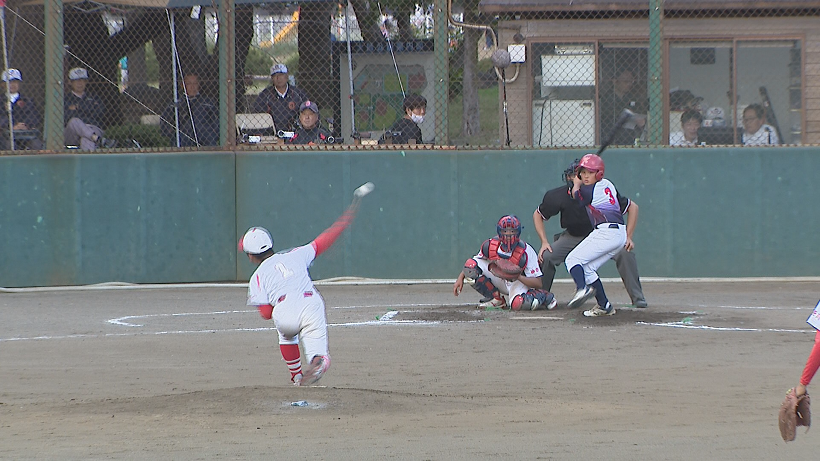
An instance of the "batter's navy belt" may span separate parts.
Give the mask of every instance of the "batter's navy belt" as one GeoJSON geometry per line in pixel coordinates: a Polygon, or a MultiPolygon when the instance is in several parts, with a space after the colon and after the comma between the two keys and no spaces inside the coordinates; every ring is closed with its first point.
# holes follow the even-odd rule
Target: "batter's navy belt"
{"type": "Polygon", "coordinates": [[[595,227],[598,229],[618,229],[621,225],[617,223],[605,223],[607,222],[599,224],[595,227]]]}

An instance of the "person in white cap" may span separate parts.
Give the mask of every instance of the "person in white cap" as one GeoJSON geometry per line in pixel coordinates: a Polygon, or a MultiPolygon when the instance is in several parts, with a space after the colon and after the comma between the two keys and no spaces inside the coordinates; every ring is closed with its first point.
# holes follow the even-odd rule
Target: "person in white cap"
{"type": "Polygon", "coordinates": [[[306,99],[300,106],[299,117],[300,127],[289,141],[290,144],[327,144],[331,134],[319,124],[319,109],[317,103],[306,99]]]}
{"type": "Polygon", "coordinates": [[[331,247],[344,230],[350,225],[355,216],[358,205],[355,201],[336,222],[308,244],[280,253],[274,253],[272,236],[265,228],[251,227],[238,242],[238,249],[246,254],[251,262],[258,266],[249,281],[247,304],[256,306],[264,319],[273,320],[279,336],[280,352],[290,372],[293,385],[308,385],[317,382],[330,366],[325,305],[322,297],[316,289],[308,270],[315,258],[331,247]],[[302,369],[299,343],[301,339],[308,363],[302,369]]]}
{"type": "Polygon", "coordinates": [[[0,149],[8,151],[10,137],[8,136],[9,120],[7,101],[11,101],[11,113],[13,128],[15,135],[15,149],[24,150],[42,150],[42,142],[38,135],[42,125],[42,117],[33,100],[19,92],[22,79],[21,71],[12,67],[3,73],[3,81],[6,82],[7,91],[0,95],[3,110],[0,114],[0,129],[5,134],[0,141],[0,149]]]}
{"type": "Polygon", "coordinates": [[[305,92],[289,83],[288,68],[283,64],[275,64],[270,68],[272,85],[263,90],[257,97],[252,110],[256,113],[269,113],[273,119],[275,130],[294,131],[301,104],[309,99],[305,92]]]}
{"type": "Polygon", "coordinates": [[[98,97],[86,92],[86,86],[88,82],[88,73],[85,68],[77,67],[71,69],[68,74],[70,91],[65,93],[64,102],[65,143],[69,146],[78,146],[83,150],[94,150],[98,147],[112,148],[116,146],[116,141],[107,139],[103,137],[102,119],[105,111],[105,107],[98,97]]]}

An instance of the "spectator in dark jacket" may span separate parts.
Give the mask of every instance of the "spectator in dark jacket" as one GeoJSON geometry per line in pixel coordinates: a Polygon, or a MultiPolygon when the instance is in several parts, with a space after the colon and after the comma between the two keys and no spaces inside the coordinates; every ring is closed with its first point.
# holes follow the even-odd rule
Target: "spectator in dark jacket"
{"type": "Polygon", "coordinates": [[[418,94],[411,94],[406,95],[403,104],[404,115],[395,122],[385,133],[380,140],[380,144],[384,144],[387,138],[391,138],[393,144],[407,144],[413,139],[417,145],[422,143],[422,133],[419,126],[423,121],[426,114],[427,102],[426,98],[418,94]]]}
{"type": "Polygon", "coordinates": [[[3,109],[0,113],[0,129],[5,134],[0,140],[0,150],[10,150],[9,121],[9,115],[7,101],[11,101],[11,113],[13,129],[15,136],[15,149],[20,150],[42,150],[42,142],[40,138],[40,130],[42,126],[42,117],[32,99],[20,93],[20,88],[22,80],[21,72],[17,69],[12,68],[3,73],[3,81],[6,82],[8,92],[0,95],[3,109]]]}
{"type": "Polygon", "coordinates": [[[179,101],[178,106],[172,103],[164,110],[160,125],[162,134],[171,140],[172,145],[176,146],[176,118],[175,109],[178,108],[179,126],[179,147],[204,146],[215,146],[219,144],[219,119],[218,108],[211,99],[206,96],[199,94],[200,79],[196,73],[188,73],[183,78],[184,93],[185,97],[179,101]]]}
{"type": "Polygon", "coordinates": [[[116,141],[104,138],[102,119],[105,111],[105,107],[98,97],[85,91],[88,80],[88,73],[86,69],[78,67],[70,70],[68,75],[70,91],[65,94],[64,100],[65,144],[71,146],[78,146],[83,150],[94,150],[99,147],[111,148],[116,145],[116,141]]]}
{"type": "Polygon", "coordinates": [[[296,126],[296,120],[299,114],[299,108],[303,102],[309,99],[305,92],[289,83],[288,68],[283,64],[276,64],[271,67],[271,77],[272,85],[266,88],[257,96],[253,108],[254,113],[269,113],[272,117],[276,130],[293,131],[296,126]]]}

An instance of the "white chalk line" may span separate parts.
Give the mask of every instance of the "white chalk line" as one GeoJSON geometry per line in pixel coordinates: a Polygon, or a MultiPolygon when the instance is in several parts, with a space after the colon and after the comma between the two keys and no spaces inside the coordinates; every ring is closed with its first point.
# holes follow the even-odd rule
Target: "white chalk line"
{"type": "Polygon", "coordinates": [[[694,325],[686,323],[676,322],[659,323],[637,322],[635,323],[639,325],[665,327],[689,329],[720,331],[756,332],[775,332],[798,333],[803,333],[816,331],[812,328],[806,329],[782,329],[766,328],[762,329],[754,328],[726,327],[716,327],[705,325],[694,325]]]}
{"type": "MultiPolygon", "coordinates": [[[[209,329],[197,330],[174,330],[150,332],[84,334],[58,335],[48,335],[24,337],[0,338],[0,342],[69,339],[119,337],[149,335],[163,335],[209,333],[252,332],[277,331],[275,327],[259,327],[257,328],[209,329]]],[[[257,310],[226,310],[226,311],[150,314],[126,316],[107,320],[106,323],[118,326],[133,328],[144,327],[144,324],[130,323],[126,320],[168,317],[174,317],[212,315],[239,314],[255,313],[257,310]]],[[[400,312],[394,310],[380,316],[378,320],[340,323],[329,323],[328,327],[375,326],[405,325],[418,326],[435,326],[446,322],[438,321],[414,320],[391,320],[400,312]]],[[[441,306],[437,304],[398,304],[389,306],[380,305],[376,306],[361,306],[378,308],[389,307],[408,307],[441,306]]],[[[466,323],[479,322],[483,320],[460,321],[457,323],[466,323]]]]}
{"type": "MultiPolygon", "coordinates": [[[[126,336],[187,334],[208,333],[253,332],[275,331],[276,327],[261,327],[257,328],[210,329],[198,330],[175,330],[151,332],[56,335],[47,335],[27,337],[0,338],[0,342],[89,338],[121,337],[126,336]]],[[[144,324],[127,322],[129,320],[168,317],[176,317],[210,315],[243,314],[257,312],[253,310],[224,310],[226,311],[150,314],[126,316],[107,320],[106,322],[113,325],[132,328],[144,327],[144,324]]],[[[446,322],[440,321],[414,320],[392,320],[400,311],[392,310],[381,316],[376,320],[368,321],[328,324],[329,327],[386,326],[390,325],[435,326],[446,322]]],[[[639,325],[720,331],[769,332],[792,332],[801,333],[813,331],[813,329],[794,330],[790,329],[760,329],[733,327],[713,327],[706,325],[695,325],[680,322],[658,323],[635,322],[639,325]]],[[[438,307],[442,304],[424,304],[401,303],[389,305],[334,306],[333,309],[379,308],[390,307],[438,307]]],[[[712,308],[747,309],[763,310],[767,309],[774,310],[788,309],[792,310],[813,309],[800,307],[740,306],[726,306],[690,305],[693,307],[712,308]]],[[[541,316],[539,317],[510,317],[515,320],[563,320],[563,317],[541,316]]],[[[481,318],[476,320],[447,322],[448,323],[475,323],[483,321],[481,318]]],[[[448,305],[448,307],[464,307],[473,306],[474,302],[454,305],[448,305]]],[[[679,312],[683,314],[697,314],[697,312],[679,312]]]]}

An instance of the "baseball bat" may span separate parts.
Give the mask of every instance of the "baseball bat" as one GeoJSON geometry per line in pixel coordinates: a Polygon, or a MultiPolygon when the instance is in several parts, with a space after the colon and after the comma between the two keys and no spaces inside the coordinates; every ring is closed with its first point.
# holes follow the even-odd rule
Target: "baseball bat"
{"type": "Polygon", "coordinates": [[[623,109],[617,120],[605,139],[603,141],[596,154],[600,156],[614,140],[615,137],[624,126],[631,121],[635,122],[635,113],[634,113],[628,109],[623,109]]]}

